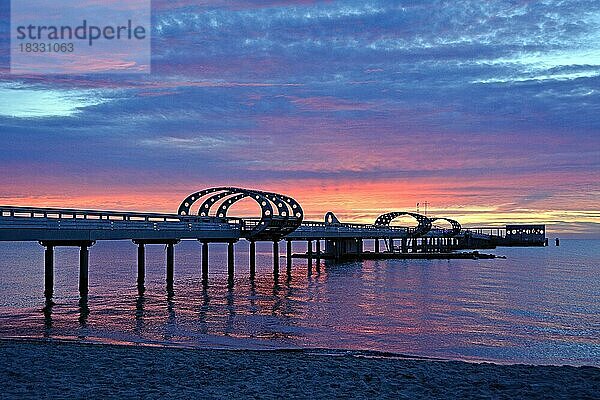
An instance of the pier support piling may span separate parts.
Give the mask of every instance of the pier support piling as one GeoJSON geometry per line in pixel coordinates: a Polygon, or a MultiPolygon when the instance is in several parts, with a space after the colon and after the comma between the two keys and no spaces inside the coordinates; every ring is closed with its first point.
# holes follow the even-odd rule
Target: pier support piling
{"type": "Polygon", "coordinates": [[[321,242],[320,240],[316,240],[316,259],[319,260],[320,260],[321,256],[321,242]]]}
{"type": "Polygon", "coordinates": [[[137,256],[138,254],[137,279],[137,286],[140,291],[144,291],[145,279],[145,244],[141,243],[137,243],[138,249],[137,256]]]}
{"type": "Polygon", "coordinates": [[[174,281],[174,244],[168,242],[166,252],[167,263],[166,270],[166,276],[167,290],[172,292],[174,281]]]}
{"type": "Polygon", "coordinates": [[[94,241],[70,240],[57,240],[55,241],[40,241],[40,244],[45,247],[45,252],[44,281],[45,285],[44,292],[46,298],[50,300],[53,295],[54,277],[54,248],[59,246],[70,247],[80,247],[79,268],[79,281],[78,287],[80,295],[83,298],[87,297],[89,284],[89,248],[95,243],[94,241]]]}
{"type": "Polygon", "coordinates": [[[234,278],[234,242],[228,242],[228,256],[227,260],[228,264],[228,279],[231,283],[232,282],[234,278]]]}
{"type": "Polygon", "coordinates": [[[321,244],[320,239],[317,239],[316,242],[316,267],[317,273],[320,273],[321,253],[321,244]]]}
{"type": "Polygon", "coordinates": [[[374,246],[374,251],[375,253],[379,253],[380,251],[380,243],[379,239],[375,239],[374,246]]]}
{"type": "Polygon", "coordinates": [[[286,244],[286,260],[287,274],[291,276],[292,262],[292,241],[287,239],[286,244]]]}
{"type": "Polygon", "coordinates": [[[53,296],[54,276],[54,246],[50,245],[45,245],[45,257],[44,274],[45,288],[44,293],[45,297],[49,299],[53,296]]]}
{"type": "Polygon", "coordinates": [[[202,279],[205,284],[208,280],[209,264],[209,242],[204,241],[206,242],[202,242],[202,254],[201,259],[202,279]]]}
{"type": "Polygon", "coordinates": [[[256,242],[252,240],[250,242],[249,256],[250,272],[250,277],[253,278],[255,277],[256,269],[256,242]]]}
{"type": "Polygon", "coordinates": [[[307,243],[308,249],[308,273],[311,274],[312,274],[312,269],[313,251],[313,244],[311,240],[310,239],[307,243]]]}
{"type": "Polygon", "coordinates": [[[279,274],[279,241],[275,240],[274,242],[273,240],[273,270],[274,276],[278,276],[279,274]]]}
{"type": "Polygon", "coordinates": [[[89,290],[89,245],[85,243],[80,246],[80,262],[79,285],[79,289],[80,297],[87,297],[89,290]]]}

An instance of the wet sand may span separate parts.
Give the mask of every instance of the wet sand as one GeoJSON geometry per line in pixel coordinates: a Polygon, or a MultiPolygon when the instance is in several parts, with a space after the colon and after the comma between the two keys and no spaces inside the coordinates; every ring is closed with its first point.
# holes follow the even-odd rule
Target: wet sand
{"type": "Polygon", "coordinates": [[[201,398],[250,398],[263,399],[286,398],[387,398],[394,399],[435,398],[564,398],[591,399],[600,396],[600,369],[592,367],[509,365],[401,358],[372,353],[314,350],[250,351],[159,348],[136,346],[92,345],[69,342],[20,341],[2,340],[0,344],[0,399],[27,398],[103,398],[163,398],[178,399],[201,398]]]}

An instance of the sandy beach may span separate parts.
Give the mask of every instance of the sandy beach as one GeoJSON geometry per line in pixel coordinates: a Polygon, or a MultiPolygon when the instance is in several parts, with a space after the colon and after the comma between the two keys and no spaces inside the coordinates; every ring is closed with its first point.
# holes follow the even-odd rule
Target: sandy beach
{"type": "Polygon", "coordinates": [[[178,399],[197,398],[382,398],[562,398],[593,399],[600,393],[600,369],[591,367],[507,365],[403,358],[371,353],[314,350],[282,351],[247,351],[159,348],[135,346],[92,345],[69,342],[18,341],[4,340],[0,342],[0,362],[1,399],[24,398],[174,398],[178,399]]]}

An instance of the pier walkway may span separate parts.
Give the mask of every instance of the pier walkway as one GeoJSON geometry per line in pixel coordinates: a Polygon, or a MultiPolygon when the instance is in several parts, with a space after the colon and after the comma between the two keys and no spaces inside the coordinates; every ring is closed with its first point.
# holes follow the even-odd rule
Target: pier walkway
{"type": "Polygon", "coordinates": [[[89,247],[102,240],[132,240],[138,247],[138,288],[143,291],[145,274],[145,245],[161,244],[166,246],[166,273],[167,289],[172,291],[174,279],[174,246],[182,240],[196,240],[202,244],[202,276],[205,283],[208,278],[208,255],[210,243],[228,243],[228,271],[231,282],[234,274],[234,243],[244,239],[250,244],[250,276],[254,278],[256,267],[256,241],[270,241],[273,246],[273,272],[279,274],[280,242],[285,241],[288,274],[292,265],[292,242],[305,240],[308,249],[306,257],[311,268],[315,258],[318,266],[321,258],[337,260],[357,259],[364,253],[363,240],[374,240],[374,254],[417,253],[444,254],[461,249],[493,248],[498,245],[525,245],[538,246],[546,244],[544,225],[474,228],[464,229],[459,222],[448,218],[433,218],[410,212],[396,211],[383,214],[372,224],[341,223],[332,212],[325,214],[324,221],[304,221],[304,212],[299,203],[290,197],[276,193],[230,187],[216,187],[194,192],[184,199],[175,214],[73,209],[0,206],[0,241],[36,241],[45,247],[45,295],[52,298],[54,281],[54,248],[61,246],[76,246],[80,248],[80,269],[79,290],[82,297],[88,294],[89,247]],[[229,209],[237,202],[249,197],[259,205],[261,214],[259,218],[242,218],[227,216],[229,209]],[[415,218],[416,226],[404,227],[391,225],[393,220],[403,216],[415,218]],[[444,220],[449,227],[443,228],[435,224],[444,220]],[[199,205],[197,213],[191,211],[195,202],[199,205]]]}

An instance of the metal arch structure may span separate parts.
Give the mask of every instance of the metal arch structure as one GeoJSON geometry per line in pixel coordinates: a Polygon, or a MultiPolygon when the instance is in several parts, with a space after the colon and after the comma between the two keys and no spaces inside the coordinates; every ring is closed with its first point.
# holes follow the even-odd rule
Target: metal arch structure
{"type": "Polygon", "coordinates": [[[457,221],[449,218],[441,217],[431,217],[433,218],[429,218],[432,224],[436,221],[441,220],[447,221],[448,222],[452,225],[452,229],[444,229],[444,236],[451,237],[453,237],[461,233],[462,228],[461,224],[457,221]]]}
{"type": "Polygon", "coordinates": [[[233,187],[217,187],[202,190],[191,194],[182,202],[178,210],[178,215],[183,219],[191,214],[191,210],[193,203],[203,200],[197,214],[201,217],[210,217],[213,210],[215,218],[227,218],[227,214],[232,205],[245,198],[251,198],[258,204],[261,209],[260,219],[243,219],[243,237],[254,240],[278,240],[297,229],[301,225],[304,215],[303,211],[299,203],[291,197],[276,193],[233,187]]]}
{"type": "MultiPolygon", "coordinates": [[[[220,200],[225,197],[231,196],[232,192],[230,191],[225,191],[209,197],[202,203],[198,211],[198,215],[203,216],[201,217],[209,216],[210,209],[220,200]]],[[[231,206],[237,202],[251,195],[247,193],[241,193],[243,194],[238,194],[231,197],[225,201],[218,207],[218,211],[216,211],[216,216],[222,218],[226,217],[228,211],[231,206]]],[[[270,210],[272,214],[272,206],[270,210]]],[[[270,205],[269,202],[267,207],[270,205]]]]}
{"type": "Polygon", "coordinates": [[[216,187],[212,188],[206,189],[193,193],[186,197],[180,205],[177,214],[183,217],[190,216],[190,210],[192,205],[199,200],[209,194],[219,192],[230,189],[226,187],[216,187]]]}
{"type": "Polygon", "coordinates": [[[420,214],[409,212],[392,212],[380,215],[376,220],[374,226],[389,226],[394,219],[398,217],[407,215],[415,218],[418,223],[417,227],[407,229],[408,234],[413,237],[417,237],[422,236],[426,234],[431,230],[432,226],[431,220],[425,216],[420,214]]]}

